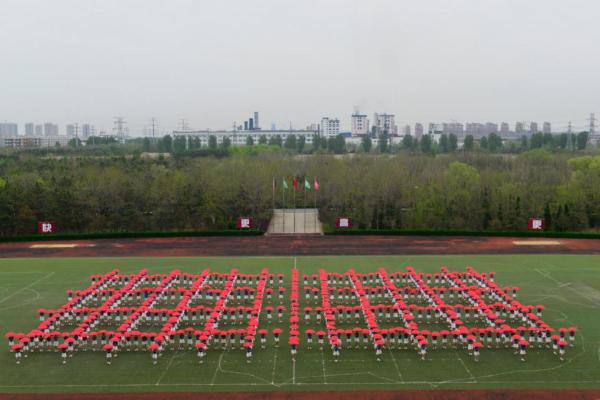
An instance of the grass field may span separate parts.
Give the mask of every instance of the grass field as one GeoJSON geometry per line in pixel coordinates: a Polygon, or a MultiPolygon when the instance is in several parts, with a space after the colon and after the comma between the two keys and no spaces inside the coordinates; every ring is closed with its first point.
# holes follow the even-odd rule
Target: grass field
{"type": "MultiPolygon", "coordinates": [[[[565,388],[600,388],[600,257],[559,255],[505,255],[501,256],[439,256],[303,257],[246,257],[236,258],[214,257],[182,258],[84,258],[0,259],[0,335],[9,331],[27,332],[38,325],[37,308],[54,308],[66,303],[66,289],[85,289],[89,284],[89,275],[118,268],[123,272],[133,272],[143,268],[162,273],[178,268],[185,271],[198,272],[205,268],[223,272],[235,267],[242,272],[257,273],[266,266],[274,273],[289,273],[295,262],[301,273],[316,273],[321,267],[335,272],[353,268],[358,272],[372,271],[383,266],[389,272],[402,270],[409,265],[422,272],[437,272],[443,264],[451,270],[464,270],[469,264],[479,271],[496,271],[499,285],[520,285],[519,300],[525,304],[544,304],[546,308],[543,319],[553,327],[574,325],[578,327],[577,347],[567,350],[567,361],[562,363],[548,350],[531,349],[527,362],[523,363],[507,349],[482,351],[481,361],[477,364],[462,350],[436,350],[428,353],[428,360],[422,362],[414,351],[384,351],[384,361],[377,363],[372,350],[342,350],[340,362],[334,363],[330,350],[307,350],[301,344],[296,365],[292,364],[286,337],[281,338],[283,345],[277,349],[255,350],[252,364],[246,364],[244,353],[239,350],[224,352],[208,350],[205,363],[199,366],[195,352],[165,352],[154,367],[148,353],[121,353],[109,368],[105,365],[103,353],[79,352],[63,366],[57,353],[32,354],[18,367],[4,340],[0,348],[0,392],[129,391],[268,390],[400,389],[565,388]]],[[[280,325],[286,333],[288,323],[280,325]]]]}

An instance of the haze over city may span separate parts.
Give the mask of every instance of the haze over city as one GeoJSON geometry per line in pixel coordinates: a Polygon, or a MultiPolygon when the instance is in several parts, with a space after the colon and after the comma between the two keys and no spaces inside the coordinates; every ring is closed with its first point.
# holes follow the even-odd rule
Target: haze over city
{"type": "Polygon", "coordinates": [[[394,112],[398,124],[435,121],[550,121],[558,132],[573,120],[574,130],[586,128],[588,114],[597,110],[600,83],[596,72],[600,56],[593,48],[600,38],[596,22],[600,9],[600,2],[547,0],[509,1],[309,1],[209,2],[187,1],[65,1],[4,0],[0,20],[0,42],[4,57],[0,67],[0,120],[20,123],[52,121],[62,126],[83,120],[110,131],[115,115],[126,116],[131,132],[141,132],[155,116],[162,130],[175,129],[184,117],[193,129],[230,129],[235,120],[239,125],[250,111],[260,110],[263,125],[304,127],[327,115],[340,118],[343,129],[349,129],[351,112],[394,112]]]}

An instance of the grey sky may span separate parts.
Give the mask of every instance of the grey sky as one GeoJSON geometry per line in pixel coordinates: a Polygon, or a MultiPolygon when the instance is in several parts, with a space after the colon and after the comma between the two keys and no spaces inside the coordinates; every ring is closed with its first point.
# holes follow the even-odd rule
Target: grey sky
{"type": "Polygon", "coordinates": [[[151,0],[0,0],[0,120],[19,122],[90,122],[110,130],[113,116],[125,115],[132,130],[139,130],[155,115],[162,129],[174,128],[184,116],[194,128],[225,128],[248,117],[252,111],[260,110],[262,127],[269,127],[271,122],[302,127],[327,115],[340,118],[346,129],[354,106],[371,115],[374,111],[395,113],[399,123],[421,121],[481,121],[550,120],[556,125],[572,120],[582,127],[589,112],[600,111],[599,34],[600,1],[594,0],[396,0],[384,1],[316,0],[165,1],[151,0]]]}

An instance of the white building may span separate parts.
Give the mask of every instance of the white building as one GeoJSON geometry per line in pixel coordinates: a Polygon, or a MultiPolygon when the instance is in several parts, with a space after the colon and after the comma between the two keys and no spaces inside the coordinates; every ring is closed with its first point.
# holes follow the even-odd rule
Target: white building
{"type": "Polygon", "coordinates": [[[174,131],[171,133],[175,136],[183,135],[201,139],[200,140],[201,147],[208,147],[210,136],[215,136],[217,144],[221,144],[225,138],[229,138],[231,145],[246,145],[248,137],[252,137],[254,144],[258,144],[262,136],[266,137],[267,143],[275,136],[280,136],[283,144],[289,136],[294,135],[298,138],[304,135],[306,144],[312,144],[313,136],[319,134],[319,130],[287,130],[233,131],[212,131],[208,130],[190,131],[174,131]]]}
{"type": "Polygon", "coordinates": [[[351,130],[352,136],[363,136],[369,134],[369,121],[366,114],[359,114],[357,113],[352,115],[351,120],[351,130]]]}
{"type": "Polygon", "coordinates": [[[26,123],[25,126],[25,135],[31,137],[35,135],[35,132],[34,123],[26,123]]]}
{"type": "Polygon", "coordinates": [[[62,135],[64,136],[54,136],[32,137],[26,137],[22,136],[9,138],[5,138],[0,141],[0,147],[22,148],[39,147],[49,147],[66,146],[70,139],[69,137],[62,135]]]}
{"type": "Polygon", "coordinates": [[[48,122],[44,124],[44,136],[58,136],[59,134],[59,130],[58,125],[54,124],[50,122],[48,122]]]}
{"type": "Polygon", "coordinates": [[[339,119],[335,118],[323,117],[321,120],[320,128],[319,130],[321,135],[327,137],[333,137],[337,136],[340,132],[340,123],[339,119]]]}
{"type": "Polygon", "coordinates": [[[373,124],[375,131],[376,135],[383,134],[384,132],[391,136],[398,136],[398,128],[395,122],[395,115],[391,114],[381,113],[383,114],[374,113],[373,124]]]}
{"type": "Polygon", "coordinates": [[[14,137],[18,136],[18,124],[14,123],[6,122],[2,123],[0,123],[0,137],[14,137]]]}
{"type": "Polygon", "coordinates": [[[551,123],[549,122],[544,122],[543,125],[542,132],[545,134],[551,134],[552,130],[551,129],[551,123]]]}

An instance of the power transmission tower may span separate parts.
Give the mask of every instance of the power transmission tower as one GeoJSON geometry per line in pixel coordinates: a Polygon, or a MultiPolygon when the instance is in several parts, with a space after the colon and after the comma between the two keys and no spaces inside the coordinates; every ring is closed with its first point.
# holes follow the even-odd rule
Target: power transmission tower
{"type": "Polygon", "coordinates": [[[572,125],[571,121],[568,122],[567,137],[567,149],[570,150],[574,150],[574,148],[572,138],[572,125]]]}
{"type": "Polygon", "coordinates": [[[154,141],[155,138],[156,124],[156,120],[153,116],[151,119],[152,126],[151,127],[152,137],[154,141]]]}
{"type": "Polygon", "coordinates": [[[119,142],[124,143],[128,131],[126,126],[126,122],[124,117],[118,116],[119,117],[114,117],[114,122],[113,131],[117,137],[119,141],[119,142]]]}
{"type": "Polygon", "coordinates": [[[185,131],[189,130],[189,126],[185,118],[183,118],[179,121],[181,122],[180,129],[181,131],[185,131]]]}
{"type": "Polygon", "coordinates": [[[595,113],[590,113],[589,124],[588,144],[596,143],[597,142],[599,138],[596,137],[596,133],[595,130],[596,126],[596,122],[595,113]]]}

